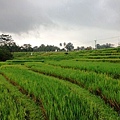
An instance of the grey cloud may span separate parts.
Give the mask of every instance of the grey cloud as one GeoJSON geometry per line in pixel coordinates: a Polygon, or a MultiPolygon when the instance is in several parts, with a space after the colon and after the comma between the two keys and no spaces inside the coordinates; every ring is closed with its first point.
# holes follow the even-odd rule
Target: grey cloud
{"type": "Polygon", "coordinates": [[[8,0],[4,0],[0,1],[0,31],[11,32],[15,33],[24,32],[30,30],[31,30],[36,26],[47,24],[52,24],[52,21],[45,15],[44,11],[41,10],[43,9],[36,7],[37,6],[31,4],[29,1],[23,0],[12,0],[8,2],[8,0]]]}
{"type": "Polygon", "coordinates": [[[61,6],[56,9],[55,7],[52,12],[51,10],[49,14],[57,21],[59,21],[71,25],[82,26],[93,27],[97,27],[105,29],[120,29],[119,27],[120,21],[120,17],[119,13],[120,7],[119,8],[120,2],[118,0],[114,1],[110,0],[76,0],[73,1],[71,0],[63,6],[61,6]]]}
{"type": "Polygon", "coordinates": [[[116,0],[66,0],[43,0],[45,1],[39,0],[33,0],[35,1],[29,0],[10,0],[8,3],[8,0],[1,0],[0,3],[0,31],[11,32],[16,33],[25,32],[34,29],[35,26],[38,27],[42,25],[50,26],[58,23],[62,26],[64,24],[68,26],[75,26],[79,27],[83,26],[88,27],[93,27],[105,29],[112,29],[119,30],[120,22],[120,17],[119,13],[120,9],[120,1],[116,0]]]}

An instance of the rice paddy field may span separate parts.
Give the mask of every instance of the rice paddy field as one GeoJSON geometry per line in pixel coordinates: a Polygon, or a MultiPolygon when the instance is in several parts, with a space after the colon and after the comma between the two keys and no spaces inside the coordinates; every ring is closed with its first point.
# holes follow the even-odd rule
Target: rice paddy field
{"type": "Polygon", "coordinates": [[[49,53],[41,52],[35,52],[31,55],[29,52],[13,53],[14,57],[14,60],[9,60],[5,62],[0,62],[0,119],[3,120],[120,120],[120,48],[113,48],[111,49],[95,50],[87,51],[61,52],[47,52],[49,53]]]}

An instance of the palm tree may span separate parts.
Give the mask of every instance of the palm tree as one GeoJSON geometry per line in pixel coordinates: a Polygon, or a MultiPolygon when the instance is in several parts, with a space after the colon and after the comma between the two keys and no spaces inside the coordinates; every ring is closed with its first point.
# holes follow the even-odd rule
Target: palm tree
{"type": "Polygon", "coordinates": [[[62,43],[59,44],[61,48],[62,44],[62,43]]]}

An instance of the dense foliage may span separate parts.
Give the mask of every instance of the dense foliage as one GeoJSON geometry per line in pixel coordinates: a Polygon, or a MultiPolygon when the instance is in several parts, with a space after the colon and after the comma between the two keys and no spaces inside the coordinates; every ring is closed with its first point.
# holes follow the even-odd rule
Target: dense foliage
{"type": "Polygon", "coordinates": [[[0,61],[5,61],[13,58],[13,56],[11,52],[7,49],[3,47],[1,47],[0,50],[0,61]]]}
{"type": "Polygon", "coordinates": [[[11,36],[2,34],[1,36],[0,34],[0,61],[5,61],[9,59],[12,59],[13,57],[11,53],[10,52],[9,46],[11,46],[12,41],[12,37],[11,36]]]}

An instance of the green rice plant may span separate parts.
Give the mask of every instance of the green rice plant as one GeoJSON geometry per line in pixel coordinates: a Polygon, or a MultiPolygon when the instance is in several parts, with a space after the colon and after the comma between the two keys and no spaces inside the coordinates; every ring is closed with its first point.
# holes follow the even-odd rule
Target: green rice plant
{"type": "Polygon", "coordinates": [[[6,65],[6,62],[0,62],[0,66],[5,65],[6,65]]]}
{"type": "Polygon", "coordinates": [[[35,71],[38,72],[44,73],[44,74],[53,76],[64,79],[65,80],[72,81],[70,82],[76,83],[81,86],[88,90],[89,90],[96,94],[97,91],[101,92],[99,94],[105,95],[104,96],[108,99],[114,101],[115,101],[115,105],[117,103],[119,107],[120,103],[120,81],[118,80],[113,79],[103,74],[98,74],[94,72],[90,72],[78,70],[72,69],[62,68],[58,66],[54,66],[42,63],[26,63],[25,65],[30,68],[30,69],[35,71]]]}
{"type": "Polygon", "coordinates": [[[79,58],[77,59],[76,57],[75,59],[71,59],[77,61],[81,62],[79,61],[84,62],[82,61],[87,62],[107,62],[116,63],[120,63],[120,59],[91,59],[83,58],[79,58]]]}
{"type": "Polygon", "coordinates": [[[16,87],[12,85],[7,81],[6,80],[1,74],[0,76],[0,119],[3,120],[27,120],[29,119],[40,120],[38,119],[43,120],[43,116],[41,111],[39,107],[31,100],[29,99],[19,91],[16,87]]]}
{"type": "Polygon", "coordinates": [[[30,93],[28,94],[34,94],[37,98],[41,99],[42,102],[49,120],[57,120],[55,119],[62,120],[103,120],[101,119],[110,120],[119,120],[119,117],[117,113],[111,108],[103,102],[100,98],[93,95],[86,90],[80,87],[69,82],[58,79],[53,77],[45,76],[46,75],[36,73],[22,66],[12,66],[8,65],[10,66],[2,66],[0,71],[11,80],[13,80],[22,87],[30,93]]]}
{"type": "Polygon", "coordinates": [[[71,60],[67,61],[69,60],[65,60],[63,61],[58,61],[60,62],[56,61],[48,61],[46,62],[52,65],[59,66],[61,66],[62,67],[75,69],[89,71],[93,71],[97,73],[102,73],[112,77],[116,79],[120,79],[120,64],[118,63],[102,62],[92,62],[88,61],[90,62],[82,61],[75,61],[71,60]]]}
{"type": "Polygon", "coordinates": [[[86,56],[86,58],[91,59],[119,59],[120,57],[120,55],[111,55],[109,56],[86,56]]]}

